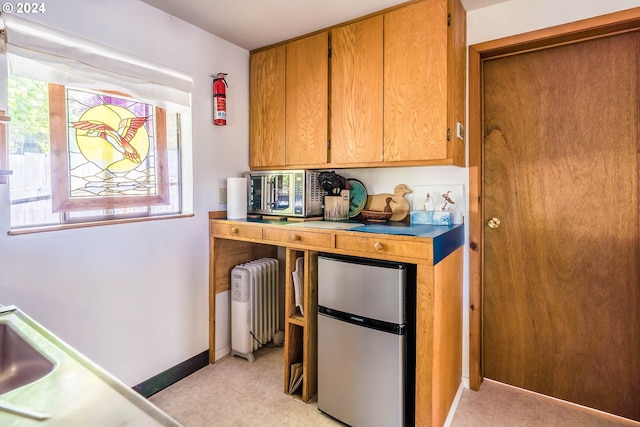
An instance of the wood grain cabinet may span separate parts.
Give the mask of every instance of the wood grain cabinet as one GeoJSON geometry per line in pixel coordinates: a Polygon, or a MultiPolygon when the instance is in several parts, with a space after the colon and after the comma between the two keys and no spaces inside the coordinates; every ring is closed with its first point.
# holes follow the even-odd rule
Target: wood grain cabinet
{"type": "Polygon", "coordinates": [[[285,97],[286,45],[281,45],[254,53],[250,57],[250,156],[249,161],[251,168],[267,167],[285,164],[285,97]]]}
{"type": "MultiPolygon", "coordinates": [[[[251,52],[251,113],[250,166],[255,169],[272,167],[299,168],[329,168],[431,165],[465,165],[464,131],[466,68],[466,13],[459,0],[423,0],[394,7],[366,17],[332,27],[322,32],[273,47],[251,52]],[[272,78],[261,79],[265,71],[258,67],[266,53],[283,46],[286,50],[284,71],[285,95],[284,118],[272,123],[259,116],[262,97],[270,91],[261,87],[273,83],[272,78]],[[272,148],[263,136],[277,135],[277,146],[272,148]],[[330,59],[320,53],[330,42],[331,53],[330,59]]],[[[280,93],[272,99],[282,100],[280,93]]]]}
{"type": "Polygon", "coordinates": [[[466,13],[459,0],[424,0],[384,13],[384,161],[393,165],[399,162],[424,162],[430,164],[446,164],[465,165],[465,148],[464,139],[457,136],[457,123],[464,124],[465,105],[466,31],[466,13]]]}
{"type": "Polygon", "coordinates": [[[331,80],[331,114],[330,133],[331,137],[330,160],[331,165],[357,165],[370,162],[381,162],[383,158],[383,15],[377,15],[372,17],[332,29],[331,80]]]}
{"type": "Polygon", "coordinates": [[[319,230],[314,228],[275,224],[260,221],[226,220],[210,215],[209,356],[211,364],[215,361],[216,341],[216,294],[229,291],[231,283],[231,272],[235,265],[263,257],[282,257],[282,249],[285,253],[285,261],[279,271],[284,276],[284,364],[283,387],[285,395],[289,393],[292,365],[301,364],[303,379],[300,386],[292,394],[296,398],[308,403],[317,393],[317,309],[318,298],[317,260],[320,252],[416,264],[416,293],[415,426],[440,427],[444,424],[461,384],[462,376],[462,294],[464,226],[450,227],[435,226],[431,232],[417,236],[371,233],[346,230],[319,230]],[[302,268],[302,311],[296,304],[293,274],[302,268]]]}
{"type": "Polygon", "coordinates": [[[250,59],[250,139],[249,162],[251,169],[296,168],[327,163],[328,79],[328,33],[327,31],[282,44],[252,53],[250,59]]]}

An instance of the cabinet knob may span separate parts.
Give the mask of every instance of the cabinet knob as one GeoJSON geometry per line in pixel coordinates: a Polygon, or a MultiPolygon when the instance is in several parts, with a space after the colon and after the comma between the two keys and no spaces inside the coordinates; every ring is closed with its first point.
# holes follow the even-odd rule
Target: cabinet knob
{"type": "Polygon", "coordinates": [[[377,251],[379,251],[383,249],[383,245],[379,242],[375,242],[373,245],[374,249],[377,251]]]}
{"type": "Polygon", "coordinates": [[[300,236],[294,233],[292,233],[290,237],[291,241],[298,241],[300,240],[300,236]]]}
{"type": "Polygon", "coordinates": [[[231,234],[237,234],[239,230],[236,227],[232,227],[230,231],[231,231],[231,234]]]}

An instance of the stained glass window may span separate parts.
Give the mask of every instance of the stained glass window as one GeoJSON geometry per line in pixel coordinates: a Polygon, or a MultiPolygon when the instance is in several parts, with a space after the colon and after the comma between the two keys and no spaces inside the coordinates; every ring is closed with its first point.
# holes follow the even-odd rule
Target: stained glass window
{"type": "Polygon", "coordinates": [[[54,212],[65,211],[115,208],[168,204],[167,181],[166,116],[164,110],[139,100],[132,99],[122,94],[82,90],[51,84],[49,88],[50,119],[52,130],[63,125],[62,117],[66,117],[63,132],[51,132],[60,136],[52,140],[52,151],[59,161],[52,188],[54,212]]]}
{"type": "Polygon", "coordinates": [[[188,190],[183,200],[182,181],[192,185],[191,147],[191,95],[194,80],[182,71],[132,55],[14,16],[2,15],[4,22],[1,65],[8,65],[7,83],[8,125],[0,123],[0,127],[8,127],[6,143],[8,159],[0,158],[0,165],[14,171],[9,180],[11,235],[75,227],[191,216],[193,208],[192,192],[188,190]]]}

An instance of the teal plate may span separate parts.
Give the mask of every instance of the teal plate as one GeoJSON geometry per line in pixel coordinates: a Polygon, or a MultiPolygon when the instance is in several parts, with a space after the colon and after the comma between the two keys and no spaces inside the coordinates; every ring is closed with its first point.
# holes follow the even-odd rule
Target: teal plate
{"type": "Polygon", "coordinates": [[[364,185],[359,180],[355,179],[347,179],[352,188],[350,192],[349,218],[352,218],[358,215],[364,208],[366,204],[367,200],[367,191],[364,185]]]}

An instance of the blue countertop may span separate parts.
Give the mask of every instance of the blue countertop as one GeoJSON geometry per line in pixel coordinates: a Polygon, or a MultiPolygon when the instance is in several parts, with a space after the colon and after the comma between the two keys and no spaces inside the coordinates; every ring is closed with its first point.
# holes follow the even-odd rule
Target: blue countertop
{"type": "Polygon", "coordinates": [[[464,244],[464,224],[447,226],[440,225],[413,224],[406,222],[395,222],[375,223],[363,221],[352,220],[343,222],[321,221],[299,221],[273,220],[262,218],[256,219],[248,218],[246,222],[287,226],[349,231],[350,232],[359,232],[392,235],[410,236],[433,239],[434,264],[436,264],[447,256],[456,249],[464,244]]]}
{"type": "Polygon", "coordinates": [[[433,239],[433,247],[434,265],[439,262],[451,253],[464,244],[464,225],[450,225],[452,226],[436,225],[414,224],[399,222],[390,222],[382,224],[367,224],[363,226],[349,229],[349,231],[362,232],[366,232],[382,234],[424,237],[433,239]]]}

